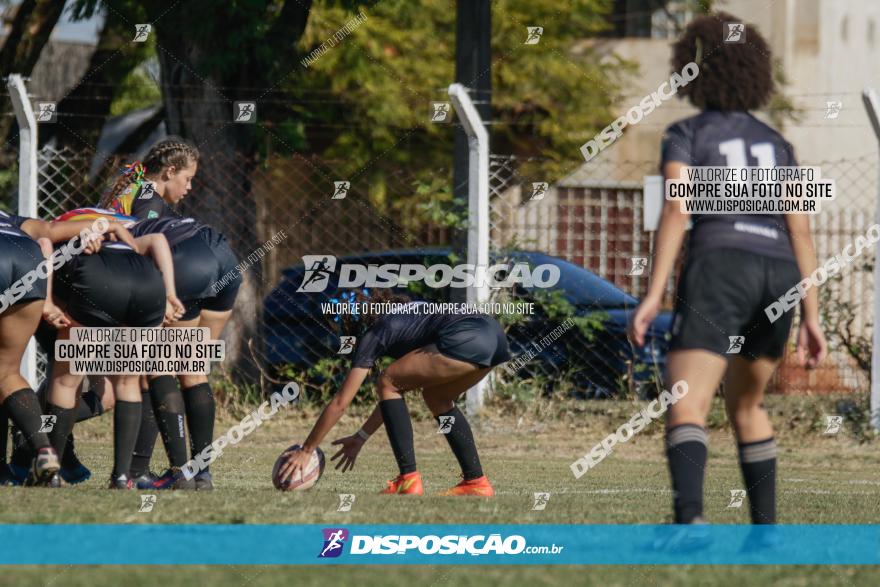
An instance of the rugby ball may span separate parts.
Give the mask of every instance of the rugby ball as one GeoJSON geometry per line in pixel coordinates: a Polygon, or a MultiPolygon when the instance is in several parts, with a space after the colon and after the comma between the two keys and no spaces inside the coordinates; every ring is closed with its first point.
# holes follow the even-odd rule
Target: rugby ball
{"type": "MultiPolygon", "coordinates": [[[[279,471],[286,458],[283,453],[276,460],[272,474],[273,484],[275,488],[283,491],[306,490],[312,488],[318,481],[323,473],[325,466],[325,456],[319,447],[312,454],[310,459],[304,470],[297,472],[293,477],[282,483],[279,478],[279,471]]],[[[300,445],[291,445],[285,452],[302,449],[300,445]]]]}

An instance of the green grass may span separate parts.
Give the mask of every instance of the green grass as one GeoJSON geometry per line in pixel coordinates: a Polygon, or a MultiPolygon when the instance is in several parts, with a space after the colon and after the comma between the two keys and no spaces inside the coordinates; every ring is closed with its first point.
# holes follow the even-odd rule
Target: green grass
{"type": "MultiPolygon", "coordinates": [[[[60,490],[0,488],[0,523],[266,523],[343,525],[361,523],[663,523],[668,519],[671,501],[661,435],[662,424],[657,423],[621,447],[581,479],[575,480],[567,467],[623,421],[637,408],[631,401],[497,407],[474,423],[484,467],[498,493],[493,499],[387,497],[376,494],[395,473],[392,456],[383,432],[369,441],[353,472],[342,474],[329,467],[317,487],[305,493],[279,493],[272,488],[270,474],[274,460],[289,443],[303,439],[315,414],[285,411],[224,454],[212,467],[218,489],[212,493],[159,492],[154,511],[139,514],[140,492],[113,492],[103,488],[110,469],[109,416],[86,423],[77,428],[79,454],[95,475],[88,483],[60,490]],[[339,492],[357,495],[352,512],[336,512],[339,492]],[[533,492],[552,493],[545,511],[531,511],[533,492]]],[[[337,584],[386,585],[492,585],[496,584],[709,585],[748,584],[801,585],[847,585],[878,584],[880,573],[870,568],[846,567],[631,567],[454,568],[448,567],[342,568],[208,567],[76,567],[16,568],[0,575],[0,585],[100,585],[160,583],[164,586],[191,584],[194,579],[213,585],[337,584]]],[[[824,436],[808,418],[796,419],[804,401],[777,397],[771,401],[780,446],[779,505],[781,523],[877,523],[880,518],[880,457],[874,441],[859,444],[857,435],[824,436]]],[[[748,507],[728,508],[730,489],[742,488],[731,431],[722,425],[711,432],[705,513],[711,523],[747,523],[748,507]]],[[[423,418],[415,423],[417,456],[429,494],[458,482],[456,463],[432,421],[423,418]]],[[[347,417],[338,428],[340,435],[355,430],[361,420],[347,417]]],[[[229,417],[218,423],[218,434],[235,422],[229,417]]],[[[165,458],[158,451],[155,460],[157,468],[165,458]]]]}

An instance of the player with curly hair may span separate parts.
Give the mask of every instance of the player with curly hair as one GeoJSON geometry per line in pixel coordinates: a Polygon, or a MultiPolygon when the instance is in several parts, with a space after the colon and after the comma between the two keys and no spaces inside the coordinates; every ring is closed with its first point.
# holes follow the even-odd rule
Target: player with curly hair
{"type": "MultiPolygon", "coordinates": [[[[686,261],[678,283],[667,374],[670,381],[687,381],[689,393],[668,409],[666,449],[673,490],[675,524],[690,524],[703,522],[703,486],[709,441],[705,425],[713,396],[723,380],[727,412],[737,438],[740,464],[749,500],[753,524],[776,524],[776,446],[772,424],[763,406],[765,388],[783,356],[793,319],[792,311],[771,322],[764,309],[818,267],[807,215],[693,214],[686,261]],[[731,340],[741,345],[739,354],[727,354],[731,340]]],[[[726,42],[726,25],[739,19],[721,12],[694,19],[673,46],[672,67],[677,72],[693,61],[699,66],[699,76],[678,91],[702,112],[669,126],[663,138],[661,151],[662,171],[667,181],[683,178],[688,167],[797,166],[792,147],[780,134],[750,113],[766,104],[775,91],[771,56],[768,44],[753,26],[744,26],[745,43],[726,42]]],[[[645,332],[660,309],[665,286],[684,242],[689,218],[677,201],[666,201],[663,210],[649,290],[630,323],[630,338],[638,345],[644,344],[645,332]]],[[[797,337],[797,354],[802,363],[814,368],[827,354],[827,345],[819,323],[817,294],[811,288],[801,302],[801,320],[797,337]]]]}

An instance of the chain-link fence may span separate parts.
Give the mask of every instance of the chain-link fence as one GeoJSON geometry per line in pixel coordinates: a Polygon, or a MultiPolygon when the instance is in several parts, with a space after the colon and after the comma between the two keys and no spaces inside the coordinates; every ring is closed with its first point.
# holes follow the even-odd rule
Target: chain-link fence
{"type": "MultiPolygon", "coordinates": [[[[644,230],[643,203],[644,176],[658,174],[657,161],[616,164],[591,162],[554,185],[545,186],[538,179],[524,178],[517,172],[518,162],[512,157],[494,156],[490,176],[492,195],[492,245],[516,243],[519,247],[542,251],[588,269],[636,297],[641,297],[647,290],[652,252],[652,235],[644,230]],[[634,259],[648,257],[648,266],[640,272],[634,259]]],[[[810,371],[798,367],[792,353],[788,353],[772,384],[773,389],[781,393],[806,392],[822,393],[866,389],[868,383],[864,360],[866,349],[858,347],[861,340],[870,341],[873,319],[872,250],[869,246],[863,255],[841,272],[839,279],[823,286],[823,324],[836,332],[829,332],[830,357],[821,368],[810,371]]],[[[836,180],[836,200],[823,204],[821,213],[812,217],[812,230],[819,264],[836,255],[874,224],[878,169],[876,154],[864,157],[802,164],[821,168],[822,177],[836,180]]],[[[666,307],[671,309],[674,301],[674,283],[682,263],[679,258],[679,265],[667,288],[666,307]]],[[[792,344],[797,332],[792,330],[792,344]]]]}
{"type": "MultiPolygon", "coordinates": [[[[338,176],[339,163],[295,156],[276,156],[262,162],[247,161],[241,157],[212,155],[211,174],[196,174],[192,196],[183,203],[182,211],[209,223],[228,237],[240,261],[245,284],[233,320],[225,335],[232,360],[226,365],[277,374],[289,365],[302,370],[336,354],[336,334],[329,321],[314,310],[296,311],[303,303],[294,294],[303,274],[296,271],[304,255],[324,254],[339,257],[358,253],[361,261],[393,262],[388,251],[412,251],[416,256],[449,255],[448,247],[454,236],[449,224],[426,212],[417,195],[420,186],[451,180],[442,174],[426,179],[396,168],[385,172],[381,206],[367,184],[338,176]],[[246,191],[234,198],[212,199],[210,194],[236,174],[247,176],[246,191]]],[[[493,250],[537,251],[569,261],[638,298],[646,292],[652,254],[652,234],[643,229],[643,177],[657,173],[656,161],[586,166],[556,183],[547,183],[520,175],[521,161],[509,156],[493,156],[490,169],[491,245],[493,250]],[[648,265],[639,270],[637,258],[647,259],[648,265]]],[[[873,223],[877,165],[873,155],[858,159],[818,162],[824,176],[836,179],[838,198],[813,219],[813,232],[820,262],[838,253],[873,223]]],[[[522,375],[543,375],[551,379],[587,369],[582,386],[620,386],[608,380],[608,373],[633,378],[619,318],[593,336],[568,334],[564,344],[549,345],[522,375]],[[601,378],[589,369],[591,362],[603,363],[601,378]]],[[[78,206],[95,205],[125,158],[108,159],[96,173],[91,173],[93,153],[46,147],[39,154],[39,214],[47,219],[78,206]]],[[[810,372],[800,369],[788,355],[774,382],[776,391],[847,391],[866,386],[866,373],[843,347],[832,347],[832,355],[824,368],[810,372]]],[[[837,305],[853,314],[843,321],[852,336],[871,336],[873,292],[871,275],[854,264],[843,272],[840,282],[826,286],[834,291],[837,305]]],[[[508,330],[512,346],[517,354],[531,348],[557,325],[553,320],[542,318],[508,330]]],[[[675,275],[667,287],[666,307],[672,307],[675,275]]],[[[873,263],[872,253],[858,262],[873,263]]],[[[597,302],[587,310],[603,310],[597,302]]]]}

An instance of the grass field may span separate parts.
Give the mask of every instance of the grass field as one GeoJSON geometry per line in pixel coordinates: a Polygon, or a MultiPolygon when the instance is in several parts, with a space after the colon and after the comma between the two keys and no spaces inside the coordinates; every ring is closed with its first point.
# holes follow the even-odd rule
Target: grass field
{"type": "MultiPolygon", "coordinates": [[[[153,512],[139,513],[139,492],[112,492],[103,488],[110,469],[110,417],[93,420],[77,428],[80,457],[95,473],[88,483],[59,490],[0,488],[0,523],[267,523],[344,525],[362,523],[601,523],[664,523],[669,517],[671,500],[659,422],[624,445],[581,479],[575,480],[567,466],[624,421],[638,406],[630,401],[532,405],[524,409],[494,406],[474,424],[484,466],[498,492],[494,499],[424,497],[410,498],[375,495],[395,473],[392,455],[382,432],[368,442],[354,470],[343,475],[329,467],[318,486],[309,492],[283,494],[272,489],[270,474],[275,457],[292,441],[301,439],[310,427],[312,414],[283,412],[223,455],[212,467],[218,489],[212,493],[160,492],[153,512]],[[336,512],[341,492],[357,495],[352,512],[336,512]],[[545,511],[532,511],[534,491],[552,494],[545,511]]],[[[0,585],[96,585],[161,583],[168,586],[189,584],[195,579],[215,585],[336,584],[387,585],[430,585],[559,584],[565,582],[581,585],[728,585],[767,582],[778,585],[864,585],[880,583],[880,570],[856,567],[547,567],[538,568],[468,567],[320,568],[282,567],[102,567],[14,568],[0,575],[0,585]]],[[[833,410],[817,401],[778,397],[770,401],[780,444],[779,510],[782,523],[880,523],[880,458],[875,441],[861,443],[848,431],[829,437],[815,426],[815,414],[833,410]]],[[[712,429],[706,492],[706,516],[711,523],[748,523],[747,505],[729,509],[730,489],[742,488],[732,435],[725,425],[712,429]]],[[[415,424],[418,462],[430,494],[458,482],[456,463],[432,421],[423,418],[415,424]]],[[[354,431],[361,420],[348,417],[339,427],[340,434],[354,431]]],[[[229,415],[217,425],[218,434],[236,422],[229,415]]],[[[157,453],[153,468],[159,468],[165,457],[157,453]]]]}

